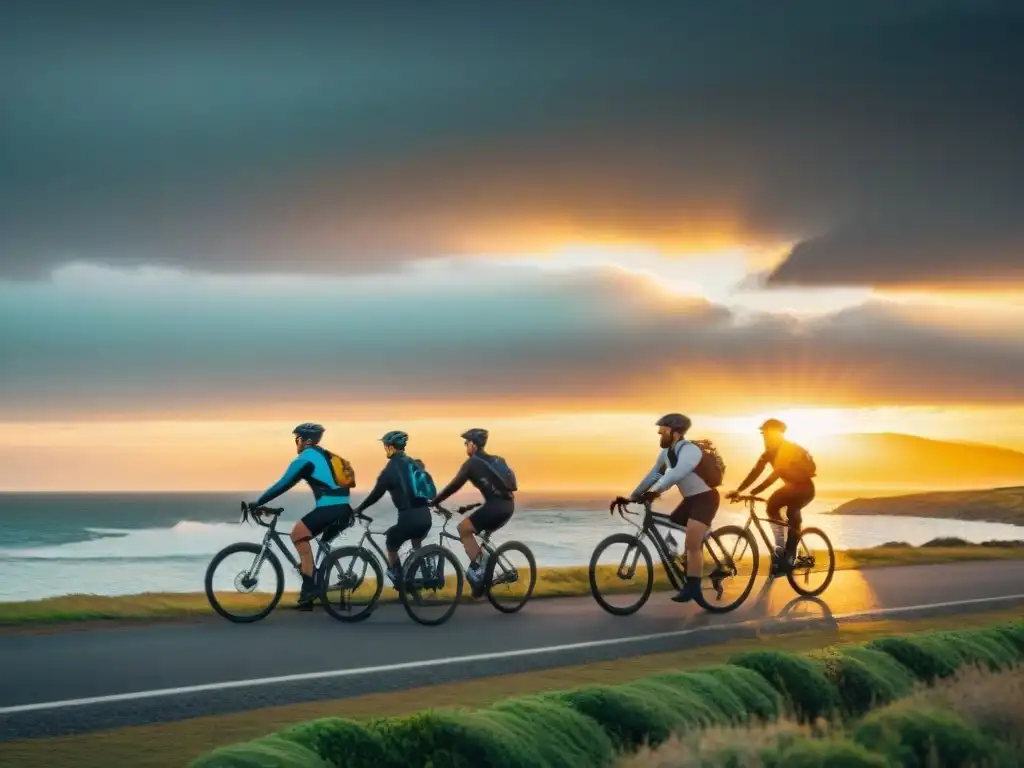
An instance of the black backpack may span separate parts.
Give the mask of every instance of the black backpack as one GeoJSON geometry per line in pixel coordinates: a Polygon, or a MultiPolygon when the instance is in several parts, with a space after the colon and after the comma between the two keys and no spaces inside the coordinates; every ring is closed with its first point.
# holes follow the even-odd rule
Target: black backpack
{"type": "MultiPolygon", "coordinates": [[[[702,453],[702,458],[693,472],[711,488],[716,488],[722,485],[726,467],[722,458],[711,440],[705,440],[684,441],[690,442],[699,448],[702,453]]],[[[674,467],[678,459],[678,454],[668,450],[669,464],[674,467]]],[[[680,446],[684,443],[680,442],[680,446]]]]}
{"type": "Polygon", "coordinates": [[[474,457],[485,463],[491,472],[497,479],[501,487],[510,492],[514,492],[518,490],[517,479],[514,472],[509,466],[503,457],[493,455],[489,455],[486,459],[474,453],[474,457]]]}

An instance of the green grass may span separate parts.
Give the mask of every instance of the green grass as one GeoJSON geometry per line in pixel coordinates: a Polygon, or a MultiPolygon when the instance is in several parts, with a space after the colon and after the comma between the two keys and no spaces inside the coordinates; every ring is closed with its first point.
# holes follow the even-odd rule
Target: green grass
{"type": "MultiPolygon", "coordinates": [[[[0,603],[0,625],[27,625],[119,620],[123,621],[188,620],[214,615],[204,594],[145,593],[125,596],[69,595],[32,601],[0,603]]],[[[969,544],[965,546],[941,547],[880,547],[836,552],[837,570],[843,570],[890,566],[934,564],[938,563],[1024,559],[1024,547],[1001,547],[969,544]]],[[[586,595],[590,593],[588,569],[584,567],[539,568],[534,598],[543,598],[586,595]]],[[[616,577],[612,566],[603,566],[599,575],[602,592],[633,590],[640,577],[624,585],[616,577]]],[[[223,596],[221,601],[237,609],[250,609],[265,604],[266,598],[233,594],[223,596]]],[[[671,588],[661,568],[656,562],[655,589],[663,590],[671,588]]],[[[296,599],[296,593],[286,593],[279,608],[285,608],[296,599]]],[[[396,600],[393,590],[385,589],[381,600],[387,602],[396,600]]]]}
{"type": "MultiPolygon", "coordinates": [[[[310,764],[367,767],[473,768],[482,764],[498,768],[528,766],[611,766],[640,747],[664,742],[668,736],[746,725],[755,720],[742,704],[742,681],[733,692],[728,676],[701,676],[699,672],[663,673],[611,688],[601,687],[507,699],[484,710],[429,710],[404,717],[390,717],[359,724],[352,721],[322,722],[315,732],[309,723],[304,737],[292,739],[310,752],[310,764]],[[381,751],[360,759],[351,750],[337,763],[336,739],[328,738],[332,732],[349,741],[360,726],[369,740],[379,739],[381,751]]],[[[772,690],[761,690],[800,725],[815,725],[817,729],[799,738],[780,740],[761,754],[763,764],[824,765],[982,766],[1004,764],[1014,751],[959,713],[927,701],[894,701],[902,695],[885,677],[900,664],[902,678],[925,686],[937,678],[932,668],[903,666],[896,642],[920,641],[919,648],[953,666],[947,677],[972,669],[977,674],[1024,674],[1012,666],[1024,663],[1024,653],[996,651],[977,642],[980,637],[994,643],[990,628],[898,637],[863,648],[858,660],[836,648],[815,655],[776,650],[736,653],[727,664],[763,678],[772,690]],[[857,681],[843,680],[852,670],[858,670],[857,681]]],[[[291,756],[262,757],[252,751],[260,743],[279,751],[277,733],[258,740],[219,748],[193,761],[195,768],[242,768],[291,764],[291,756]]],[[[726,754],[724,764],[738,764],[733,755],[726,754]]]]}
{"type": "MultiPolygon", "coordinates": [[[[1020,617],[1017,608],[916,619],[855,622],[829,630],[813,629],[779,636],[771,634],[720,644],[602,662],[337,699],[50,738],[0,743],[0,766],[47,766],[51,768],[105,768],[110,765],[130,765],[139,768],[179,768],[192,758],[226,744],[261,738],[272,732],[286,739],[294,728],[308,731],[313,724],[328,718],[349,724],[341,728],[336,724],[314,738],[323,743],[316,753],[333,747],[375,757],[368,724],[379,718],[413,714],[428,706],[478,710],[508,698],[546,693],[551,697],[584,690],[596,696],[603,688],[623,692],[623,685],[647,677],[663,678],[694,671],[702,677],[721,681],[732,694],[741,699],[752,720],[774,721],[785,712],[777,692],[760,674],[725,662],[738,653],[768,650],[812,652],[835,646],[846,654],[881,636],[937,630],[979,628],[986,634],[1021,639],[1020,653],[1024,654],[1024,625],[1017,632],[1004,623],[1020,617]]],[[[630,712],[632,732],[654,732],[657,726],[642,706],[638,711],[627,702],[617,704],[630,712]]],[[[634,694],[631,699],[646,702],[652,711],[661,712],[662,723],[676,723],[680,714],[660,701],[634,694]]],[[[621,723],[626,716],[621,712],[605,719],[621,723]]],[[[302,744],[314,737],[307,733],[302,744]]]]}

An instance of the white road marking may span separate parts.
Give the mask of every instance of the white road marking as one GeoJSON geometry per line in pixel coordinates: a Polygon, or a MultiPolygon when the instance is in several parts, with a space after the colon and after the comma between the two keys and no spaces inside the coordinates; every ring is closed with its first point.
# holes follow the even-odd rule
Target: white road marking
{"type": "MultiPolygon", "coordinates": [[[[672,638],[756,625],[756,620],[716,625],[682,630],[534,648],[503,651],[358,668],[353,668],[212,683],[196,685],[11,706],[0,708],[0,715],[4,715],[168,697],[196,693],[273,685],[286,683],[361,676],[415,669],[420,669],[555,653],[582,649],[604,647],[672,638]]],[[[944,608],[1024,599],[1024,593],[1004,596],[980,598],[834,614],[830,617],[837,620],[896,614],[935,608],[944,608]]],[[[799,619],[794,621],[813,621],[821,619],[799,619]]]]}

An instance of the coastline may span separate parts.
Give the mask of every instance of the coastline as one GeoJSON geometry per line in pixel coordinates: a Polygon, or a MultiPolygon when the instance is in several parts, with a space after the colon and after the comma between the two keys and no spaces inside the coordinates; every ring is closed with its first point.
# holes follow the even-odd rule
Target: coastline
{"type": "Polygon", "coordinates": [[[854,498],[823,514],[830,515],[865,516],[894,516],[941,519],[946,520],[953,519],[975,522],[997,523],[1024,526],[1024,486],[1008,486],[1006,487],[959,491],[936,491],[881,497],[866,497],[854,498]]]}
{"type": "MultiPolygon", "coordinates": [[[[0,633],[73,629],[114,628],[121,625],[156,622],[201,620],[216,617],[204,593],[150,593],[116,596],[73,594],[26,601],[0,602],[0,633]]],[[[843,570],[974,561],[1024,559],[1024,542],[1001,546],[1002,542],[975,543],[937,540],[920,546],[884,545],[867,549],[836,550],[836,570],[843,570]]],[[[588,567],[584,566],[569,567],[539,567],[533,599],[589,595],[590,591],[588,567]]],[[[656,565],[655,591],[670,588],[662,569],[656,565]]],[[[290,610],[297,593],[286,592],[276,610],[290,610]]],[[[398,600],[393,591],[385,590],[381,602],[398,600]]]]}

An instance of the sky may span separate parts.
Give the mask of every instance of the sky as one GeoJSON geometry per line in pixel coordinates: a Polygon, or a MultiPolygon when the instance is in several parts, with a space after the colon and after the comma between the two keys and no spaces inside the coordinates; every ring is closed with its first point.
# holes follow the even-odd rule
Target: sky
{"type": "Polygon", "coordinates": [[[415,449],[442,475],[458,465],[463,429],[486,425],[495,445],[537,488],[586,487],[645,472],[656,447],[653,422],[666,411],[689,413],[697,431],[734,446],[737,467],[756,452],[758,419],[786,413],[794,436],[820,447],[855,432],[896,432],[1024,449],[1024,97],[1024,8],[1014,2],[638,2],[591,0],[553,6],[452,3],[329,4],[209,3],[193,6],[6,4],[0,18],[0,490],[260,488],[275,480],[288,458],[291,426],[310,419],[327,425],[325,443],[376,473],[384,459],[377,439],[387,429],[407,429],[415,449]]]}

